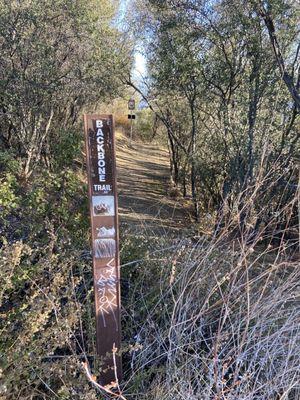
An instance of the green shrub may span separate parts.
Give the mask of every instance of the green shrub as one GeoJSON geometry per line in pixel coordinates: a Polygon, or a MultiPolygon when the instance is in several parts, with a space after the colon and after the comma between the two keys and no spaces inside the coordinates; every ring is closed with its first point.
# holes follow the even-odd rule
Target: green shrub
{"type": "Polygon", "coordinates": [[[142,140],[147,141],[151,140],[153,136],[153,132],[154,116],[153,112],[148,108],[146,108],[138,111],[137,110],[135,123],[134,130],[137,136],[141,138],[142,140]]]}
{"type": "Polygon", "coordinates": [[[72,129],[65,130],[61,129],[58,133],[55,140],[51,140],[51,154],[53,154],[53,164],[56,171],[60,171],[63,169],[72,167],[74,164],[74,159],[82,158],[81,151],[83,147],[83,137],[81,128],[74,127],[73,131],[72,129]]]}
{"type": "Polygon", "coordinates": [[[17,178],[12,174],[8,172],[4,174],[2,178],[0,178],[0,211],[1,209],[0,218],[4,224],[6,219],[20,204],[21,200],[17,193],[17,178]]]}
{"type": "Polygon", "coordinates": [[[0,151],[0,172],[9,172],[16,175],[17,174],[21,171],[21,167],[20,163],[16,158],[15,154],[9,151],[0,151]]]}

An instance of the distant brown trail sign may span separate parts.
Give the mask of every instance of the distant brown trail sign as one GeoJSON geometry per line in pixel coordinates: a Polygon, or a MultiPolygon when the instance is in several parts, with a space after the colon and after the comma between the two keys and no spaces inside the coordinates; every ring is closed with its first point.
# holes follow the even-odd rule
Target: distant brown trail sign
{"type": "Polygon", "coordinates": [[[120,321],[120,283],[118,222],[117,205],[114,124],[112,115],[84,115],[87,166],[92,234],[93,266],[95,300],[97,352],[103,362],[103,368],[100,378],[100,384],[107,385],[121,379],[121,361],[120,356],[113,357],[114,348],[119,351],[121,342],[120,321]]]}

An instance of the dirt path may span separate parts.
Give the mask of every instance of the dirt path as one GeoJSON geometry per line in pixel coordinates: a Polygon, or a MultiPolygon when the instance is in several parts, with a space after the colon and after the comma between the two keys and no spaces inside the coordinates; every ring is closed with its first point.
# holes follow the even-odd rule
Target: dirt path
{"type": "Polygon", "coordinates": [[[167,151],[154,143],[150,143],[134,142],[131,149],[129,146],[128,141],[123,134],[117,133],[117,162],[118,176],[119,210],[120,222],[134,226],[138,226],[144,224],[153,229],[166,233],[179,231],[190,224],[189,207],[183,200],[175,200],[167,196],[169,171],[169,163],[167,151]]]}

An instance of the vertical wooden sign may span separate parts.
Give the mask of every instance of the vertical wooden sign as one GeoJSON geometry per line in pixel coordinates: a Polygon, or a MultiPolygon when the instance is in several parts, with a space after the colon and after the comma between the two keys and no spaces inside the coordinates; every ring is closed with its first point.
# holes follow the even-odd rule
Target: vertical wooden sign
{"type": "Polygon", "coordinates": [[[115,149],[114,126],[112,115],[84,115],[87,167],[89,190],[90,210],[92,234],[93,266],[95,300],[97,352],[103,363],[103,368],[100,379],[100,384],[113,386],[116,379],[121,380],[121,360],[119,355],[113,352],[120,350],[121,335],[120,328],[120,284],[118,223],[117,206],[115,149]]]}

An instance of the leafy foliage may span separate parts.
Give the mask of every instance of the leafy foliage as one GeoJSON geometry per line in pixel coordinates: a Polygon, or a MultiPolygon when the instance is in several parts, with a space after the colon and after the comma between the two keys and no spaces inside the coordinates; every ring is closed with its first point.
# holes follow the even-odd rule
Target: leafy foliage
{"type": "Polygon", "coordinates": [[[0,101],[2,144],[7,148],[17,148],[22,160],[24,174],[27,178],[43,157],[49,164],[53,153],[60,140],[62,128],[72,134],[80,112],[86,107],[94,107],[97,103],[115,95],[120,87],[119,71],[123,71],[126,65],[130,68],[129,50],[124,46],[118,51],[121,44],[119,32],[111,26],[114,10],[113,2],[109,1],[64,1],[58,0],[50,3],[44,1],[0,2],[0,46],[2,55],[1,62],[1,97],[0,101]]]}
{"type": "MultiPolygon", "coordinates": [[[[290,95],[291,89],[283,81],[260,7],[265,7],[268,17],[276,27],[276,40],[280,43],[286,71],[296,82],[299,71],[299,33],[296,28],[297,11],[294,3],[271,1],[263,2],[218,1],[213,3],[193,1],[156,1],[148,0],[146,9],[142,1],[134,22],[140,27],[135,34],[145,42],[150,76],[147,81],[148,93],[138,88],[165,128],[168,137],[173,181],[181,189],[184,196],[191,192],[195,207],[195,218],[199,217],[199,202],[203,211],[218,211],[219,217],[223,217],[223,203],[227,202],[227,210],[233,212],[232,205],[238,203],[238,211],[244,208],[245,198],[252,195],[258,177],[266,182],[271,168],[274,181],[291,183],[290,199],[296,194],[292,187],[297,187],[297,161],[299,157],[299,111],[296,100],[290,95]]],[[[270,196],[271,208],[279,206],[282,187],[280,183],[270,196]]],[[[262,189],[268,191],[268,185],[262,189]]]]}

